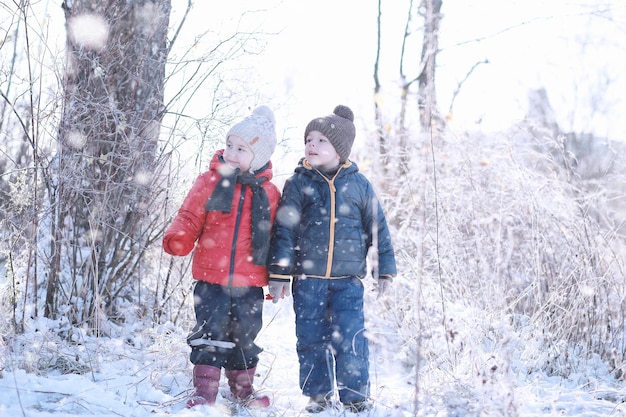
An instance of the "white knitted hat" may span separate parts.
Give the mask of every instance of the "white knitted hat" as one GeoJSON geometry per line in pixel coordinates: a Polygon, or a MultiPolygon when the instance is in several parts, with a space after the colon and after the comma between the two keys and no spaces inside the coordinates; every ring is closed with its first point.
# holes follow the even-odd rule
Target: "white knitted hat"
{"type": "Polygon", "coordinates": [[[254,153],[254,157],[251,164],[250,171],[254,173],[259,170],[269,162],[277,143],[275,128],[275,119],[273,111],[267,105],[260,105],[254,109],[250,115],[231,127],[226,136],[227,139],[230,135],[236,135],[242,138],[250,147],[254,153]]]}

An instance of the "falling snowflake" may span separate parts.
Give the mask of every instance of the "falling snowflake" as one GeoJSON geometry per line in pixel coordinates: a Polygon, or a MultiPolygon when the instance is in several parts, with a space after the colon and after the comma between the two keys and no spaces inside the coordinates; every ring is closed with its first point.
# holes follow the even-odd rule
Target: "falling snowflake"
{"type": "Polygon", "coordinates": [[[107,42],[109,31],[109,25],[103,17],[95,14],[82,14],[68,19],[68,35],[72,42],[84,48],[94,50],[100,50],[104,48],[107,42]]]}

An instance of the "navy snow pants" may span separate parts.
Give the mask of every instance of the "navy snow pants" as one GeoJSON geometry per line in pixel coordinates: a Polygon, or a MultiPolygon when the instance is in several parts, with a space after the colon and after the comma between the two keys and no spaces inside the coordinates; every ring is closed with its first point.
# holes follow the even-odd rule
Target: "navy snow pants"
{"type": "Polygon", "coordinates": [[[328,279],[296,277],[293,283],[293,297],[296,320],[297,350],[300,366],[300,386],[304,395],[311,397],[333,395],[335,375],[341,403],[345,403],[363,400],[369,397],[369,358],[368,341],[364,333],[363,284],[359,278],[328,279]]]}
{"type": "Polygon", "coordinates": [[[259,287],[229,287],[198,281],[194,289],[194,308],[197,322],[187,340],[192,349],[189,360],[195,365],[209,365],[228,370],[242,370],[255,367],[259,360],[258,355],[262,350],[254,342],[262,327],[263,289],[259,287]]]}

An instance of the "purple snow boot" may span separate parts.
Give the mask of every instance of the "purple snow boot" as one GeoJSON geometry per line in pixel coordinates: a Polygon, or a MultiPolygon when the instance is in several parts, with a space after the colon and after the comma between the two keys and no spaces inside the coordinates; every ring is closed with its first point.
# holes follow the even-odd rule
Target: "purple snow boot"
{"type": "Polygon", "coordinates": [[[252,385],[255,374],[256,367],[245,370],[226,370],[225,372],[231,392],[237,401],[240,401],[245,407],[262,408],[269,407],[270,403],[269,397],[261,395],[262,396],[257,395],[254,390],[252,385]]]}
{"type": "Polygon", "coordinates": [[[192,397],[187,401],[187,408],[191,408],[198,405],[213,405],[215,404],[219,386],[220,375],[221,371],[220,368],[208,365],[195,365],[193,369],[193,384],[196,390],[192,397]]]}

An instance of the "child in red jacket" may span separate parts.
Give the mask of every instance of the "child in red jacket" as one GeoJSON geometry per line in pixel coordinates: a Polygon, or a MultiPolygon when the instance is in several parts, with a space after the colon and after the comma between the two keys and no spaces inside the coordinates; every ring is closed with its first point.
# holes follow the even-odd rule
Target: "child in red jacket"
{"type": "Polygon", "coordinates": [[[255,395],[252,384],[261,349],[254,342],[262,326],[263,287],[268,284],[266,266],[271,228],[281,193],[272,182],[272,166],[270,160],[276,145],[275,120],[272,110],[266,106],[259,106],[247,117],[232,127],[227,134],[225,148],[216,152],[210,164],[210,169],[198,177],[163,238],[163,248],[170,255],[187,256],[195,246],[192,264],[193,279],[197,280],[194,290],[194,308],[197,322],[187,340],[191,348],[190,360],[194,365],[193,374],[194,394],[187,403],[188,407],[216,402],[221,371],[223,367],[234,399],[247,406],[268,407],[269,397],[255,395]]]}

